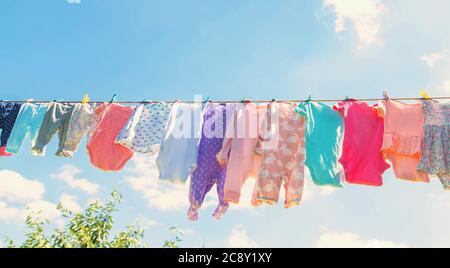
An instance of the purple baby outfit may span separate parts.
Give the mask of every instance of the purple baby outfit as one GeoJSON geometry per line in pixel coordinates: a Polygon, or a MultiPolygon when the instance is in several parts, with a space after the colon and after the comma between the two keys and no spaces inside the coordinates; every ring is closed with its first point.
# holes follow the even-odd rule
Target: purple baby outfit
{"type": "Polygon", "coordinates": [[[200,143],[196,170],[192,174],[190,182],[190,192],[189,197],[191,205],[188,212],[188,218],[194,221],[198,219],[198,211],[202,204],[206,195],[211,189],[216,184],[219,201],[219,205],[216,209],[213,215],[216,219],[220,219],[227,210],[229,205],[224,200],[224,187],[226,175],[226,167],[220,166],[216,158],[216,154],[221,150],[225,131],[226,117],[226,105],[212,103],[208,103],[208,107],[204,111],[204,120],[202,128],[202,137],[200,143]]]}

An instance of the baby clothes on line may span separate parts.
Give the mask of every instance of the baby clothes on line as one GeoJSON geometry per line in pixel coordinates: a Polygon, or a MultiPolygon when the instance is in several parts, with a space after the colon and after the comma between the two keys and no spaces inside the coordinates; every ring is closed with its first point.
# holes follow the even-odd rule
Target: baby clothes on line
{"type": "Polygon", "coordinates": [[[342,167],[338,160],[342,149],[343,131],[344,127],[342,118],[332,107],[324,103],[307,101],[299,104],[295,111],[305,118],[306,122],[306,165],[310,172],[313,182],[317,185],[325,185],[337,187],[342,187],[342,182],[344,178],[344,172],[342,167]]]}
{"type": "Polygon", "coordinates": [[[258,140],[261,124],[266,116],[267,104],[259,106],[254,103],[249,102],[243,103],[235,104],[231,117],[226,126],[226,133],[222,147],[217,156],[219,163],[227,163],[227,173],[224,188],[224,200],[228,202],[239,203],[242,187],[249,177],[255,177],[259,172],[259,166],[260,156],[254,152],[258,140]]]}
{"type": "Polygon", "coordinates": [[[185,182],[190,175],[195,170],[197,159],[199,143],[201,135],[202,119],[202,103],[181,103],[177,102],[173,104],[169,117],[168,123],[164,137],[161,143],[159,154],[156,160],[160,172],[159,179],[175,182],[185,182]]]}
{"type": "Polygon", "coordinates": [[[49,107],[49,104],[38,104],[27,102],[22,104],[7,144],[6,148],[6,152],[11,153],[18,153],[21,146],[24,140],[28,134],[31,142],[31,148],[35,146],[36,140],[42,123],[45,115],[49,107]]]}
{"type": "Polygon", "coordinates": [[[198,212],[203,202],[206,195],[214,185],[216,185],[219,204],[212,216],[219,220],[227,210],[229,205],[224,199],[224,187],[227,167],[220,165],[216,158],[216,155],[222,147],[225,132],[227,111],[231,106],[222,104],[208,103],[204,113],[202,132],[202,137],[200,141],[197,166],[190,179],[190,190],[189,194],[190,206],[187,217],[191,220],[198,220],[198,212]]]}
{"type": "Polygon", "coordinates": [[[429,178],[426,173],[417,171],[417,167],[421,153],[421,147],[424,131],[424,118],[422,108],[420,103],[412,104],[407,104],[392,100],[383,100],[378,103],[379,111],[379,115],[384,118],[384,134],[382,147],[381,149],[385,158],[391,162],[395,176],[400,179],[419,182],[429,182],[429,178]]]}
{"type": "Polygon", "coordinates": [[[96,106],[95,104],[93,105],[87,103],[83,104],[78,103],[74,105],[71,117],[70,118],[65,142],[59,156],[66,157],[73,157],[74,153],[76,152],[83,137],[88,133],[88,143],[89,139],[92,135],[96,125],[98,124],[99,118],[95,112],[96,106]]]}
{"type": "Polygon", "coordinates": [[[116,140],[116,142],[128,147],[135,152],[153,154],[157,153],[165,132],[171,108],[171,104],[162,102],[160,103],[153,103],[141,104],[135,107],[132,115],[121,131],[116,140]]]}
{"type": "Polygon", "coordinates": [[[285,198],[284,207],[288,208],[299,204],[303,193],[304,179],[305,143],[305,119],[299,116],[295,112],[296,104],[292,103],[278,103],[274,102],[269,105],[266,119],[263,124],[259,140],[255,149],[255,151],[261,155],[260,171],[256,179],[252,201],[253,205],[257,206],[263,203],[274,204],[278,202],[282,184],[284,184],[285,192],[285,198]],[[262,135],[262,131],[268,131],[268,135],[262,135]]]}
{"type": "Polygon", "coordinates": [[[133,155],[133,151],[123,145],[115,143],[115,139],[131,115],[132,111],[132,108],[113,103],[106,103],[99,106],[95,111],[96,115],[99,119],[99,121],[94,132],[87,145],[87,149],[89,154],[90,160],[92,165],[104,171],[117,171],[121,170],[133,155]]]}
{"type": "Polygon", "coordinates": [[[345,171],[345,178],[346,182],[354,184],[359,184],[371,186],[380,186],[383,184],[382,179],[382,175],[389,166],[386,162],[381,152],[380,153],[383,138],[384,128],[383,119],[377,115],[377,110],[365,103],[353,99],[342,101],[332,107],[343,117],[345,130],[343,144],[343,150],[342,155],[339,161],[343,166],[345,171]]]}
{"type": "Polygon", "coordinates": [[[35,144],[32,149],[33,155],[42,156],[45,154],[45,148],[55,133],[58,133],[59,141],[58,149],[55,155],[61,155],[67,135],[67,131],[69,124],[70,119],[73,109],[74,105],[70,105],[66,104],[53,102],[50,105],[45,115],[40,128],[35,144]]]}
{"type": "Polygon", "coordinates": [[[425,123],[424,124],[424,137],[422,145],[422,152],[417,169],[432,175],[437,175],[445,190],[450,190],[450,110],[450,103],[446,103],[442,104],[434,101],[425,100],[421,100],[425,123]]]}
{"type": "Polygon", "coordinates": [[[19,112],[22,105],[18,103],[4,102],[0,102],[0,128],[1,132],[0,143],[0,156],[11,156],[11,154],[5,151],[11,132],[14,126],[19,112]]]}

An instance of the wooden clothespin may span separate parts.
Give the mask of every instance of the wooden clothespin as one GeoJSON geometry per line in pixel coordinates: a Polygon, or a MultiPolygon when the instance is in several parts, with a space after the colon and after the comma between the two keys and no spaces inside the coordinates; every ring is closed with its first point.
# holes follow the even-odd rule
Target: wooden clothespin
{"type": "Polygon", "coordinates": [[[87,93],[83,96],[82,102],[81,100],[81,104],[83,104],[83,105],[89,102],[90,98],[89,100],[89,97],[87,93]]]}

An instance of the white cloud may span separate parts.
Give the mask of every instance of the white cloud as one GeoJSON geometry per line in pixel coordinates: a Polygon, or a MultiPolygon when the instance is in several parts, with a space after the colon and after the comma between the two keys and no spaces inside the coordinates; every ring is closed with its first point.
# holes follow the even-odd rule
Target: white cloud
{"type": "Polygon", "coordinates": [[[7,203],[0,201],[0,221],[8,223],[17,219],[20,214],[20,210],[14,207],[10,207],[7,203]]]}
{"type": "Polygon", "coordinates": [[[312,200],[316,198],[325,197],[329,196],[342,189],[330,186],[319,186],[313,183],[308,169],[305,169],[305,176],[303,194],[302,198],[302,202],[307,202],[312,200]]]}
{"type": "Polygon", "coordinates": [[[241,194],[239,202],[239,204],[233,204],[235,203],[230,204],[230,208],[234,210],[248,210],[249,212],[257,214],[258,211],[255,209],[255,205],[254,207],[251,202],[252,202],[253,193],[255,182],[255,178],[249,178],[245,183],[242,188],[241,190],[241,194]]]}
{"type": "Polygon", "coordinates": [[[138,225],[142,226],[142,228],[147,229],[151,228],[152,227],[160,225],[160,223],[159,222],[142,215],[138,217],[137,217],[135,221],[138,225]]]}
{"type": "Polygon", "coordinates": [[[43,183],[26,178],[22,175],[14,171],[6,170],[0,170],[0,221],[8,223],[13,222],[23,222],[28,215],[32,212],[41,212],[40,216],[52,220],[58,218],[59,214],[56,208],[56,204],[44,200],[45,187],[43,183]]]}
{"type": "MultiPolygon", "coordinates": [[[[176,211],[184,209],[188,210],[189,204],[188,198],[189,194],[189,182],[182,184],[167,182],[159,180],[158,175],[158,170],[154,158],[150,158],[147,156],[136,155],[132,160],[132,167],[130,171],[130,175],[124,176],[129,185],[136,191],[142,194],[146,200],[149,207],[158,209],[164,211],[176,211]]],[[[217,205],[216,197],[213,197],[211,192],[203,204],[202,208],[204,208],[217,205]]]]}
{"type": "Polygon", "coordinates": [[[430,67],[434,67],[439,63],[449,63],[450,61],[450,52],[449,50],[445,50],[441,52],[437,52],[429,54],[424,55],[419,59],[424,62],[430,67]]]}
{"type": "Polygon", "coordinates": [[[253,240],[248,236],[246,231],[243,227],[243,226],[239,224],[234,226],[230,234],[227,239],[227,247],[236,248],[256,248],[261,246],[257,243],[257,242],[253,240]]]}
{"type": "Polygon", "coordinates": [[[389,241],[374,239],[370,239],[366,240],[362,239],[359,235],[351,232],[346,232],[342,233],[325,230],[323,230],[320,236],[316,242],[314,247],[321,248],[404,248],[408,247],[406,244],[389,241]]]}
{"type": "Polygon", "coordinates": [[[62,181],[66,183],[70,187],[75,189],[79,189],[88,194],[96,194],[100,189],[100,185],[93,183],[88,180],[84,178],[76,178],[76,175],[82,172],[81,170],[76,167],[72,165],[65,165],[59,169],[58,173],[50,175],[54,178],[62,181]]]}
{"type": "Polygon", "coordinates": [[[0,170],[0,199],[12,202],[25,202],[39,200],[43,197],[45,190],[44,184],[37,181],[28,179],[24,177],[20,174],[16,172],[8,170],[0,170]]]}
{"type": "Polygon", "coordinates": [[[358,36],[360,47],[377,44],[382,46],[383,42],[380,36],[380,17],[386,9],[380,0],[324,0],[323,4],[325,8],[333,8],[336,17],[335,22],[335,33],[341,33],[347,30],[347,22],[351,22],[356,30],[358,36]]]}
{"type": "Polygon", "coordinates": [[[82,209],[80,205],[77,203],[78,197],[63,193],[60,199],[60,201],[61,203],[64,208],[69,210],[69,211],[77,213],[82,211],[82,209]]]}
{"type": "Polygon", "coordinates": [[[435,92],[439,94],[446,94],[450,93],[450,50],[447,49],[442,51],[424,55],[420,57],[420,60],[425,63],[429,66],[430,74],[429,72],[431,83],[428,85],[431,92],[435,92]]]}
{"type": "Polygon", "coordinates": [[[196,233],[194,229],[186,228],[181,228],[180,230],[183,234],[185,236],[191,236],[195,234],[196,233]]]}
{"type": "Polygon", "coordinates": [[[66,1],[70,4],[80,4],[81,2],[81,0],[68,0],[66,1]]]}
{"type": "Polygon", "coordinates": [[[39,201],[34,201],[27,204],[25,209],[21,210],[21,214],[20,218],[25,219],[31,213],[39,213],[35,215],[41,218],[46,219],[50,221],[60,218],[60,214],[56,207],[56,204],[43,200],[37,200],[39,201]]]}

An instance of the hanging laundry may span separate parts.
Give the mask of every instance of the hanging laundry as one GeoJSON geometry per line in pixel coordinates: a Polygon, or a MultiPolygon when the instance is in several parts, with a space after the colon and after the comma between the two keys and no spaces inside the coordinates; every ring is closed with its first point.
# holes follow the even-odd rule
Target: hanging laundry
{"type": "Polygon", "coordinates": [[[295,111],[306,119],[306,163],[314,183],[321,186],[325,185],[337,187],[342,187],[342,182],[345,175],[342,167],[338,160],[341,153],[344,128],[343,120],[339,114],[330,106],[324,103],[307,101],[299,104],[295,111]]]}
{"type": "Polygon", "coordinates": [[[421,100],[423,112],[424,112],[424,137],[422,145],[422,152],[417,169],[432,175],[436,175],[440,180],[445,190],[450,190],[450,110],[450,103],[441,104],[431,100],[421,100]]]}
{"type": "Polygon", "coordinates": [[[379,115],[384,118],[384,133],[383,142],[381,150],[385,158],[389,160],[393,168],[395,176],[400,179],[419,182],[429,182],[429,178],[426,173],[417,171],[417,167],[421,153],[421,147],[424,131],[424,119],[421,103],[411,104],[407,104],[392,100],[381,100],[378,105],[379,115]]]}
{"type": "Polygon", "coordinates": [[[239,203],[242,187],[249,177],[256,177],[259,172],[259,166],[260,156],[254,152],[258,140],[260,127],[266,115],[267,107],[267,103],[258,107],[255,103],[247,102],[235,104],[234,110],[226,127],[226,135],[223,142],[223,145],[217,156],[218,161],[223,165],[227,165],[227,172],[224,190],[224,200],[230,202],[239,203]]]}
{"type": "Polygon", "coordinates": [[[45,155],[45,148],[55,133],[58,133],[59,141],[58,149],[56,155],[61,155],[65,142],[67,136],[67,132],[74,105],[70,104],[66,104],[54,102],[50,104],[50,105],[45,115],[39,130],[36,140],[35,144],[32,148],[32,154],[37,156],[41,156],[45,155]]]}
{"type": "Polygon", "coordinates": [[[345,172],[345,178],[346,182],[354,184],[359,184],[371,186],[380,186],[383,184],[382,179],[382,175],[389,166],[385,161],[381,152],[380,153],[382,143],[384,130],[382,118],[378,117],[376,107],[372,107],[365,103],[352,99],[337,103],[333,108],[340,113],[344,120],[345,131],[344,135],[342,156],[338,161],[343,165],[345,172]]]}
{"type": "Polygon", "coordinates": [[[261,160],[259,174],[256,179],[252,201],[253,205],[257,206],[263,203],[274,204],[278,202],[282,184],[284,184],[285,192],[285,198],[284,207],[288,208],[299,204],[303,193],[304,179],[305,143],[305,119],[297,115],[294,111],[297,105],[293,103],[280,103],[274,102],[269,105],[267,115],[262,125],[262,129],[259,138],[255,151],[261,156],[261,160]],[[262,131],[267,131],[268,135],[263,137],[262,131]]]}
{"type": "Polygon", "coordinates": [[[191,220],[198,220],[198,211],[202,205],[206,195],[216,184],[219,204],[213,214],[216,219],[220,219],[226,212],[229,206],[228,202],[224,201],[224,187],[227,167],[220,165],[216,158],[216,154],[221,150],[225,133],[226,123],[228,111],[232,110],[232,105],[219,104],[213,103],[208,103],[204,113],[203,119],[202,136],[200,141],[197,166],[190,179],[190,189],[189,194],[190,206],[187,217],[191,220]]]}
{"type": "Polygon", "coordinates": [[[97,105],[92,105],[87,103],[83,104],[78,104],[74,105],[71,117],[70,118],[65,141],[63,147],[59,156],[66,157],[73,157],[74,153],[76,152],[83,137],[87,134],[88,138],[87,137],[88,143],[100,119],[95,111],[97,105]]]}
{"type": "Polygon", "coordinates": [[[7,144],[6,148],[6,152],[15,154],[18,153],[21,146],[24,140],[28,134],[31,142],[31,148],[35,146],[36,140],[45,115],[49,107],[49,104],[36,104],[28,102],[22,104],[7,144]]]}
{"type": "Polygon", "coordinates": [[[90,159],[92,165],[104,171],[117,171],[121,170],[133,155],[133,152],[128,148],[120,144],[114,142],[117,136],[131,115],[132,113],[132,108],[113,103],[106,103],[99,106],[95,111],[99,121],[94,132],[87,145],[87,148],[90,159]]]}
{"type": "Polygon", "coordinates": [[[128,147],[135,152],[152,154],[156,154],[159,150],[160,144],[164,136],[171,109],[171,104],[162,103],[153,103],[141,104],[135,107],[132,115],[121,131],[115,142],[128,147]]]}
{"type": "Polygon", "coordinates": [[[196,166],[202,123],[202,103],[181,103],[177,102],[173,104],[169,117],[168,123],[164,137],[161,143],[159,155],[156,160],[160,172],[159,179],[166,180],[174,182],[185,182],[190,175],[195,170],[196,166]]]}
{"type": "Polygon", "coordinates": [[[5,151],[11,132],[14,126],[19,112],[22,105],[18,103],[4,102],[0,102],[0,128],[1,132],[0,143],[0,156],[11,156],[11,154],[5,151]]]}

